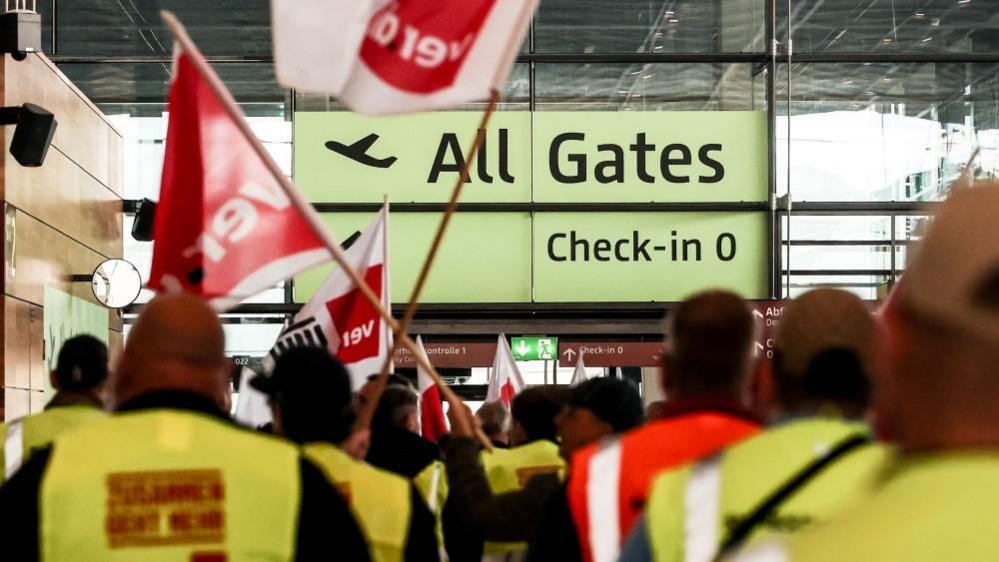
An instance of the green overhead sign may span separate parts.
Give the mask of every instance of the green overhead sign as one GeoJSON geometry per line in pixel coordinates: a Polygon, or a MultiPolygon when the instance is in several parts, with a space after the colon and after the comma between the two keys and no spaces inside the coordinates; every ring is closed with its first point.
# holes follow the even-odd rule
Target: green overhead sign
{"type": "MultiPolygon", "coordinates": [[[[549,202],[704,202],[767,201],[766,113],[741,111],[695,112],[500,112],[494,114],[479,151],[462,198],[464,202],[514,203],[549,202]]],[[[446,202],[473,141],[480,116],[479,112],[443,112],[387,117],[365,117],[349,112],[296,112],[294,134],[294,177],[312,202],[381,202],[385,194],[394,202],[446,202]]]]}
{"type": "Polygon", "coordinates": [[[513,337],[511,340],[511,348],[514,358],[521,361],[542,360],[557,360],[558,338],[552,337],[513,337]]]}
{"type": "MultiPolygon", "coordinates": [[[[764,298],[767,293],[767,215],[760,212],[538,212],[533,215],[525,212],[473,212],[456,214],[423,294],[423,303],[626,302],[675,302],[706,288],[730,289],[747,298],[764,298]]],[[[440,219],[439,213],[392,213],[390,217],[389,246],[392,302],[407,303],[440,219]]],[[[322,215],[334,236],[344,238],[366,226],[375,213],[327,213],[322,215]]],[[[306,302],[333,268],[329,264],[295,277],[295,301],[306,302]]]]}
{"type": "MultiPolygon", "coordinates": [[[[520,204],[524,207],[456,213],[421,300],[425,303],[667,302],[680,300],[706,288],[730,289],[748,298],[765,298],[768,284],[768,213],[760,211],[715,212],[609,211],[605,203],[763,202],[767,200],[767,140],[765,112],[541,112],[499,111],[492,118],[461,199],[466,203],[520,204]],[[593,211],[526,207],[530,203],[594,203],[593,211]]],[[[347,112],[296,112],[294,131],[294,179],[313,203],[381,203],[386,194],[392,203],[445,203],[474,137],[481,113],[456,111],[385,117],[366,117],[347,112]]],[[[437,212],[398,212],[395,207],[390,218],[389,246],[392,301],[406,303],[442,215],[437,212]]],[[[375,213],[339,212],[322,215],[336,237],[344,238],[365,227],[375,213]]],[[[295,278],[295,301],[306,302],[333,267],[327,265],[295,278]]]]}

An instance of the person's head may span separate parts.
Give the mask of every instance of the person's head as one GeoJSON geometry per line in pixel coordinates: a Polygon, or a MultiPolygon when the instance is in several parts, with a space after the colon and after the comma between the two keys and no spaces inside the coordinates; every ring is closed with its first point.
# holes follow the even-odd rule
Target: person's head
{"type": "Polygon", "coordinates": [[[66,341],[59,352],[55,369],[50,374],[50,381],[54,389],[63,392],[70,392],[99,394],[109,374],[108,363],[108,350],[105,344],[93,336],[87,335],[79,335],[71,338],[66,341]]]}
{"type": "Polygon", "coordinates": [[[815,289],[800,296],[784,306],[774,345],[771,410],[773,415],[810,415],[823,412],[835,413],[851,418],[862,418],[867,412],[871,395],[871,381],[875,344],[875,322],[872,314],[858,297],[845,291],[834,289],[815,289]]]}
{"type": "MultiPolygon", "coordinates": [[[[356,394],[356,406],[358,410],[364,408],[368,402],[370,397],[375,393],[378,385],[377,380],[380,374],[373,374],[368,376],[365,382],[356,394]]],[[[386,385],[399,385],[415,389],[415,385],[405,377],[395,373],[387,374],[386,385]]]]}
{"type": "Polygon", "coordinates": [[[516,446],[540,440],[557,441],[557,429],[555,423],[555,419],[559,414],[565,402],[566,392],[564,388],[553,386],[540,386],[523,390],[515,397],[511,405],[511,413],[513,421],[510,439],[510,445],[516,446]]]}
{"type": "Polygon", "coordinates": [[[753,365],[752,349],[755,327],[751,312],[745,302],[735,294],[725,291],[707,291],[694,296],[681,303],[673,312],[669,320],[670,343],[664,356],[664,390],[669,398],[687,395],[721,397],[742,400],[753,365]]]}
{"type": "Polygon", "coordinates": [[[932,449],[966,447],[999,447],[999,377],[995,374],[999,360],[999,221],[999,184],[983,184],[955,193],[935,209],[934,218],[882,316],[885,336],[884,377],[879,388],[879,416],[885,418],[895,437],[905,449],[932,449]]]}
{"type": "Polygon", "coordinates": [[[667,406],[667,400],[658,400],[650,403],[646,406],[645,415],[645,421],[653,421],[659,419],[663,414],[667,406]]]}
{"type": "Polygon", "coordinates": [[[282,353],[276,362],[271,377],[259,376],[251,380],[251,385],[269,396],[274,420],[274,431],[297,443],[324,442],[339,444],[350,435],[356,417],[352,399],[350,376],[345,367],[324,348],[310,347],[297,347],[282,353]]]}
{"type": "Polygon", "coordinates": [[[486,403],[481,406],[475,415],[479,419],[484,433],[492,441],[504,444],[508,444],[511,421],[511,416],[509,411],[505,405],[500,401],[486,403]]]}
{"type": "Polygon", "coordinates": [[[569,389],[567,399],[562,411],[556,420],[560,442],[560,453],[567,461],[574,452],[587,445],[612,434],[627,431],[641,424],[643,417],[643,404],[637,388],[628,380],[601,377],[589,380],[569,389]]]}
{"type": "Polygon", "coordinates": [[[398,384],[389,384],[384,389],[372,420],[372,430],[378,430],[393,427],[402,429],[418,434],[420,430],[419,409],[419,403],[418,396],[411,386],[398,384]]]}
{"type": "Polygon", "coordinates": [[[118,367],[111,379],[112,406],[116,408],[139,396],[161,390],[183,391],[201,395],[214,401],[222,408],[229,379],[224,353],[224,334],[216,313],[201,299],[191,294],[170,294],[156,297],[146,305],[130,332],[118,367]]]}

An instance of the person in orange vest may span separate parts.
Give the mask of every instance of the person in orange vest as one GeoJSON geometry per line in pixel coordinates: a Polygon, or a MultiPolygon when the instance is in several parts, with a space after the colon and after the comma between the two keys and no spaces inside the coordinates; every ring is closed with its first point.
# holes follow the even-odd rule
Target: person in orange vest
{"type": "MultiPolygon", "coordinates": [[[[557,473],[540,474],[529,479],[521,489],[499,494],[493,493],[481,462],[480,445],[470,428],[461,428],[459,423],[452,422],[451,438],[444,446],[449,478],[452,489],[450,504],[455,509],[455,516],[469,526],[467,534],[472,537],[483,535],[487,540],[516,542],[531,541],[537,535],[560,532],[560,528],[573,523],[566,508],[565,484],[557,473]],[[547,509],[553,505],[560,508],[561,516],[556,519],[548,515],[547,509]],[[543,516],[546,524],[538,524],[543,516]]],[[[642,401],[637,387],[630,381],[599,376],[569,389],[565,404],[555,420],[560,455],[566,460],[577,450],[600,439],[635,428],[643,421],[642,401]]],[[[560,553],[551,553],[545,560],[560,560],[560,553]]],[[[479,560],[481,556],[464,556],[461,560],[479,560]]]]}
{"type": "Polygon", "coordinates": [[[761,422],[746,406],[751,375],[754,369],[754,322],[747,304],[736,295],[726,291],[709,291],[697,295],[680,304],[672,314],[668,327],[671,345],[663,360],[663,387],[668,400],[657,419],[621,436],[589,446],[574,456],[570,467],[567,499],[577,537],[566,537],[565,533],[548,535],[550,542],[532,545],[531,560],[541,560],[540,552],[559,552],[562,560],[582,559],[586,562],[616,562],[622,543],[644,508],[654,476],[663,470],[711,455],[758,432],[761,422]]]}

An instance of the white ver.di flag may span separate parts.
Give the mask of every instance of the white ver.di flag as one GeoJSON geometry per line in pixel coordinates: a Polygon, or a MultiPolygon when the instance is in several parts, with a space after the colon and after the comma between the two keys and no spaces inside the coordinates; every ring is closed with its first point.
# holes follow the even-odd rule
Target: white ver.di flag
{"type": "Polygon", "coordinates": [[[570,384],[571,387],[581,384],[589,379],[584,362],[584,353],[580,350],[576,365],[570,384]]]}
{"type": "MultiPolygon", "coordinates": [[[[335,268],[313,297],[296,315],[289,326],[281,333],[270,353],[263,362],[263,371],[268,375],[280,353],[297,346],[313,346],[326,347],[344,363],[351,375],[353,390],[358,390],[370,375],[378,372],[391,347],[392,333],[381,316],[340,268],[335,268]]],[[[387,257],[388,203],[345,254],[349,262],[379,297],[386,308],[390,306],[389,270],[387,257]]],[[[269,421],[269,414],[263,422],[259,416],[261,400],[265,404],[267,398],[244,382],[250,377],[242,377],[236,419],[246,425],[258,426],[269,421]]]]}
{"type": "Polygon", "coordinates": [[[510,409],[514,397],[526,387],[507,340],[505,334],[499,334],[497,348],[492,368],[492,374],[487,391],[485,402],[491,402],[500,401],[510,409]]]}
{"type": "Polygon", "coordinates": [[[355,112],[370,114],[399,113],[439,109],[488,98],[491,90],[502,86],[520,49],[538,0],[271,0],[276,72],[280,84],[305,92],[333,94],[355,112]]]}

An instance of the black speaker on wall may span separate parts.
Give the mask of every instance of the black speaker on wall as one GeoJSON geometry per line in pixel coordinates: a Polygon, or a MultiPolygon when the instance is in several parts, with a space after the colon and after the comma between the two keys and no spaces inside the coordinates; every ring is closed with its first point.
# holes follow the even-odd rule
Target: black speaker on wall
{"type": "Polygon", "coordinates": [[[147,198],[137,202],[135,217],[132,227],[131,234],[134,240],[145,242],[152,241],[154,237],[154,220],[157,203],[147,198]]]}
{"type": "Polygon", "coordinates": [[[52,113],[41,107],[30,103],[17,107],[6,107],[0,108],[0,124],[7,125],[16,125],[11,143],[10,152],[19,164],[26,167],[37,167],[43,164],[58,124],[52,113]]]}

